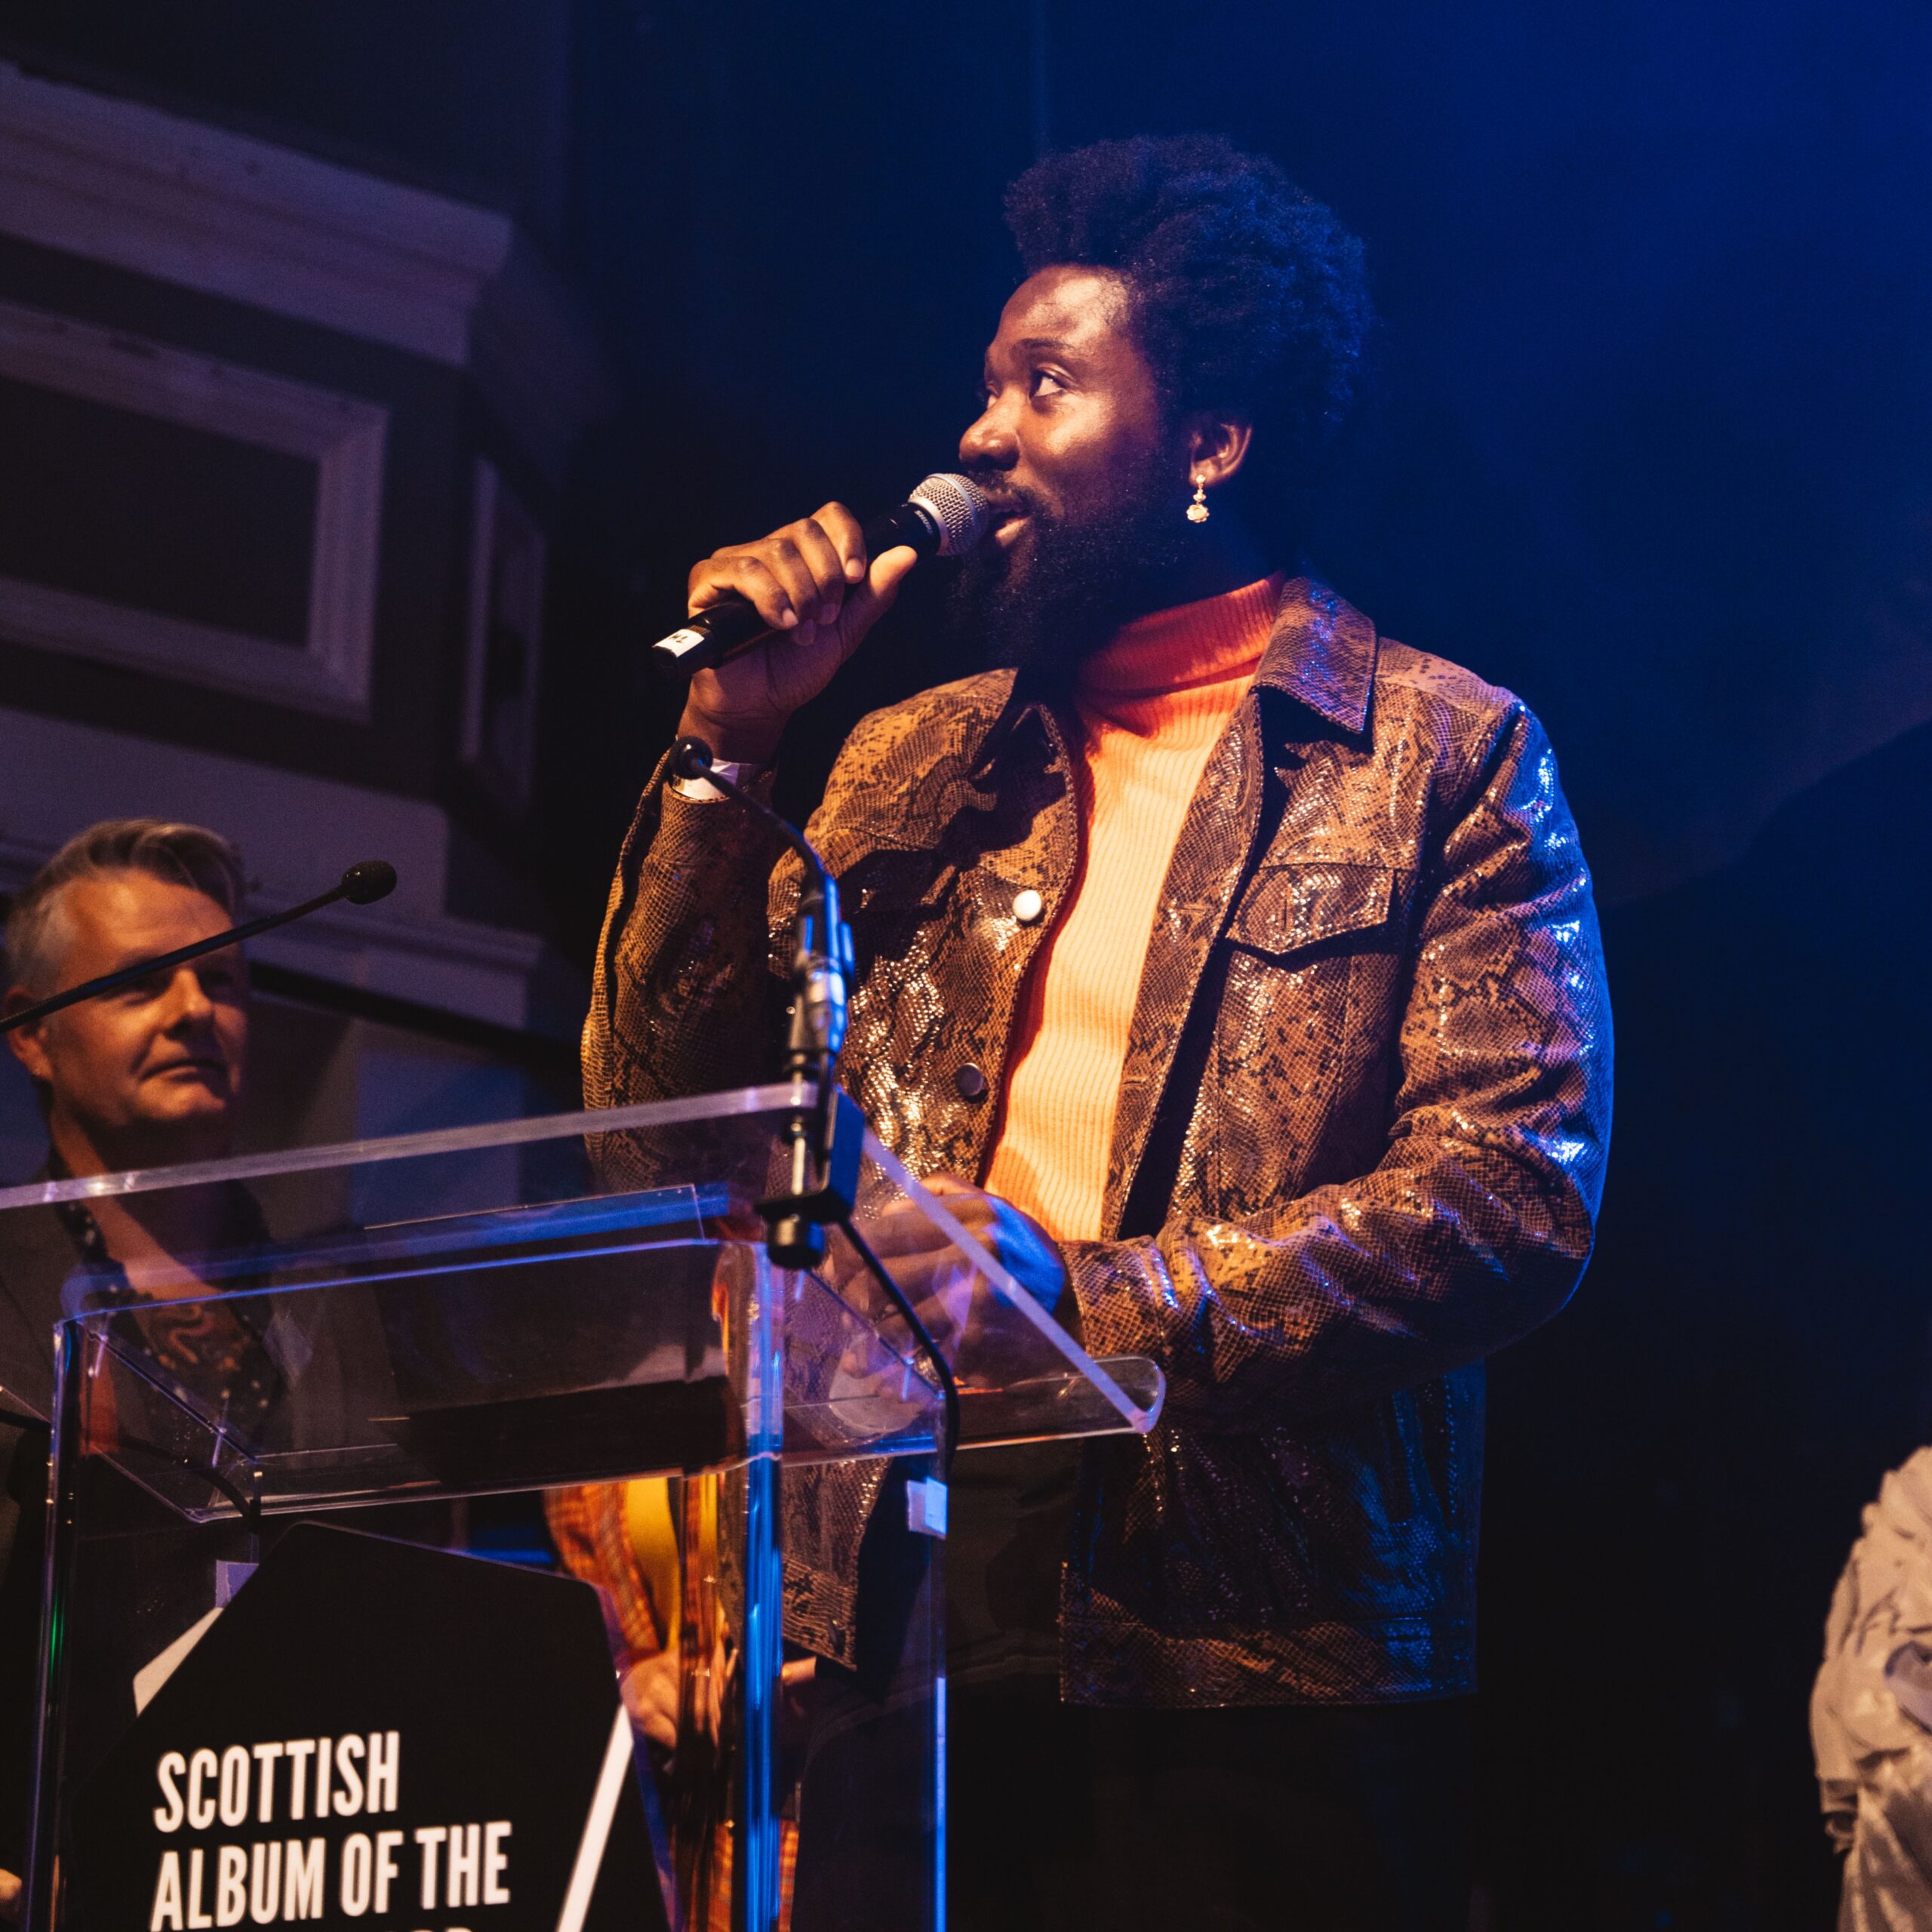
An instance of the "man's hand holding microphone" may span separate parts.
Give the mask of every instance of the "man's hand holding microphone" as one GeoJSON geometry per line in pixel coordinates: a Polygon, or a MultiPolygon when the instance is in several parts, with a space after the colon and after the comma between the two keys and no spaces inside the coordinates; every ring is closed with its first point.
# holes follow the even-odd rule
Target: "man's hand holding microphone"
{"type": "Polygon", "coordinates": [[[724,546],[694,568],[688,583],[688,623],[653,647],[660,661],[693,673],[679,732],[703,740],[720,760],[751,765],[769,763],[790,714],[822,691],[896,598],[906,577],[924,555],[961,555],[981,541],[992,519],[986,498],[966,477],[940,474],[927,478],[899,509],[866,525],[835,501],[751,544],[724,546]]]}

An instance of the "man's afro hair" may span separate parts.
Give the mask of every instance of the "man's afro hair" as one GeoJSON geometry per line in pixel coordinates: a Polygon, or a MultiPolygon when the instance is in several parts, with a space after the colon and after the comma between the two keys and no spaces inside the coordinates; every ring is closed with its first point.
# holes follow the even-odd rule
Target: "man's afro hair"
{"type": "Polygon", "coordinates": [[[1096,266],[1119,273],[1130,288],[1132,326],[1171,409],[1231,409],[1251,417],[1257,433],[1246,468],[1277,515],[1309,485],[1358,395],[1373,318],[1360,245],[1327,207],[1298,189],[1272,160],[1241,153],[1218,136],[1111,140],[1038,161],[1008,189],[1005,214],[1028,275],[1054,265],[1096,266]]]}

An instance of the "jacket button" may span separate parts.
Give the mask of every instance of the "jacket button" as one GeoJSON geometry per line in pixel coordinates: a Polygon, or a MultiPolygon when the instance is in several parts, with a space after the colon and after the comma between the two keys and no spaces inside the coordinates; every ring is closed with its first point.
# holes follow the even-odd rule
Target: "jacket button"
{"type": "Polygon", "coordinates": [[[955,1084],[961,1097],[969,1100],[979,1100],[986,1094],[988,1084],[984,1072],[975,1064],[968,1063],[956,1069],[954,1077],[955,1084]]]}
{"type": "Polygon", "coordinates": [[[1014,900],[1012,910],[1016,920],[1022,924],[1029,925],[1038,921],[1044,910],[1044,903],[1041,895],[1035,890],[1027,888],[1019,892],[1014,900]]]}

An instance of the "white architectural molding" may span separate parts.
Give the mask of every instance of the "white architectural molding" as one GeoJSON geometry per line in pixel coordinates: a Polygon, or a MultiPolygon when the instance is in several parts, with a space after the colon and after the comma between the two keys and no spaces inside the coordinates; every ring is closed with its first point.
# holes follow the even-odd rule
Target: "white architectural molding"
{"type": "Polygon", "coordinates": [[[305,639],[299,648],[18,579],[0,577],[0,632],[29,645],[122,663],[288,705],[358,719],[367,718],[377,592],[386,411],[377,405],[278,377],[12,304],[0,303],[0,374],[23,383],[302,457],[317,466],[316,506],[310,542],[309,601],[305,639]]]}
{"type": "Polygon", "coordinates": [[[160,110],[33,75],[0,62],[0,232],[408,351],[452,368],[466,368],[534,457],[556,476],[574,435],[602,405],[599,358],[587,327],[560,280],[521,236],[509,217],[160,110]]]}
{"type": "Polygon", "coordinates": [[[449,868],[450,824],[435,804],[58,719],[0,709],[0,766],[8,781],[0,802],[0,889],[18,887],[72,834],[103,817],[153,815],[207,824],[237,840],[251,874],[251,910],[268,910],[300,902],[334,883],[348,866],[368,857],[389,858],[399,874],[396,891],[374,907],[334,906],[258,942],[259,957],[334,980],[506,1026],[531,1023],[533,992],[547,993],[566,971],[540,937],[452,917],[443,909],[449,868]]]}

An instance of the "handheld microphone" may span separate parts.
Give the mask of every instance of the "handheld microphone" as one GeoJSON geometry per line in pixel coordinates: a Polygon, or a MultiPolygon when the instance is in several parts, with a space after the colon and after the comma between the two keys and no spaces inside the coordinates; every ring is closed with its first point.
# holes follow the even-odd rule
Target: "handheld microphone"
{"type": "Polygon", "coordinates": [[[0,1034],[34,1023],[66,1008],[107,993],[122,986],[242,942],[343,900],[356,905],[368,905],[387,896],[398,884],[395,869],[386,860],[368,860],[349,866],[336,886],[304,903],[277,912],[269,914],[174,951],[141,961],[69,989],[0,1019],[0,1034]]]}
{"type": "MultiPolygon", "coordinates": [[[[963,475],[938,472],[925,478],[898,509],[868,522],[863,529],[869,558],[899,545],[910,546],[921,557],[961,555],[977,546],[990,528],[990,505],[983,491],[963,475]]],[[[685,678],[726,661],[769,633],[770,628],[749,602],[735,595],[688,618],[682,626],[655,643],[650,650],[652,660],[685,678]]]]}

